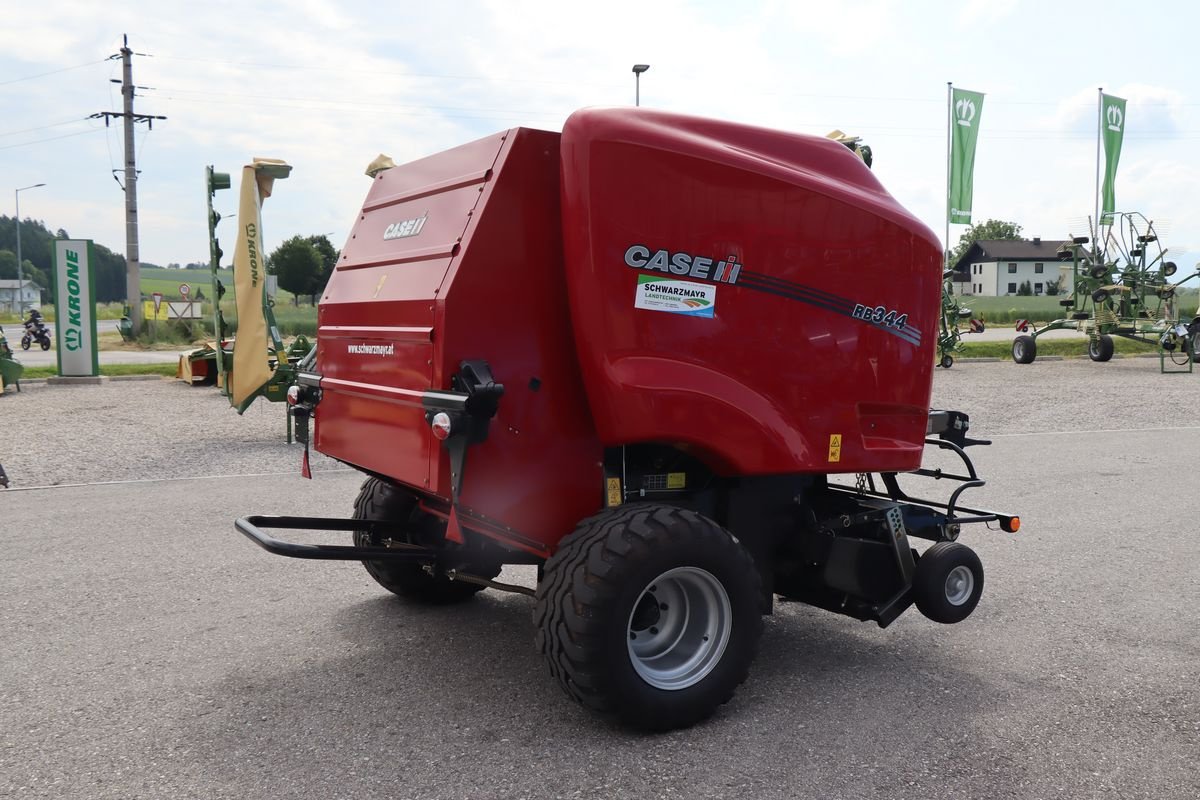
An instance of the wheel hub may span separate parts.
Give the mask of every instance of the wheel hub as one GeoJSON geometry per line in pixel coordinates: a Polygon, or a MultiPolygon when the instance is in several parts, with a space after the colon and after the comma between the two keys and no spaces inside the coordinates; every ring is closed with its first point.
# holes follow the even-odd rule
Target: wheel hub
{"type": "Polygon", "coordinates": [[[956,606],[961,606],[969,599],[974,589],[974,575],[968,567],[960,565],[951,570],[947,575],[945,583],[945,593],[947,602],[956,606]]]}
{"type": "Polygon", "coordinates": [[[732,611],[728,595],[719,580],[706,570],[694,567],[682,567],[665,572],[645,588],[631,612],[628,624],[628,653],[635,672],[650,685],[663,690],[680,690],[696,684],[711,672],[719,662],[728,643],[732,627],[732,611]]]}

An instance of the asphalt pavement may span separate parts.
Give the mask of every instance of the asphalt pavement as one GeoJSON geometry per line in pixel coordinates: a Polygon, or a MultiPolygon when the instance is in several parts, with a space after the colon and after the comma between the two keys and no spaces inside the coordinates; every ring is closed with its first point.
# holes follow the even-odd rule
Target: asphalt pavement
{"type": "MultiPolygon", "coordinates": [[[[435,608],[406,604],[377,587],[358,564],[291,560],[267,554],[233,531],[233,518],[250,513],[347,515],[362,476],[321,458],[310,482],[296,474],[300,447],[284,445],[277,406],[237,417],[214,391],[163,382],[64,387],[38,385],[0,399],[6,426],[0,456],[17,486],[0,494],[0,797],[33,798],[1025,798],[1143,798],[1193,800],[1200,795],[1200,654],[1195,612],[1200,600],[1200,538],[1195,535],[1196,474],[1200,471],[1200,375],[1159,375],[1156,361],[1129,359],[1111,362],[962,363],[936,373],[934,404],[970,412],[975,434],[995,441],[971,452],[988,486],[971,491],[974,503],[1021,514],[1019,534],[968,529],[960,540],[977,549],[988,573],[983,598],[974,616],[955,626],[938,626],[911,610],[886,630],[794,603],[780,603],[768,623],[750,680],[714,718],[692,729],[654,736],[631,734],[598,721],[565,697],[532,647],[531,599],[489,590],[462,606],[435,608]]],[[[501,579],[533,586],[535,574],[525,567],[507,570],[501,579]]]]}

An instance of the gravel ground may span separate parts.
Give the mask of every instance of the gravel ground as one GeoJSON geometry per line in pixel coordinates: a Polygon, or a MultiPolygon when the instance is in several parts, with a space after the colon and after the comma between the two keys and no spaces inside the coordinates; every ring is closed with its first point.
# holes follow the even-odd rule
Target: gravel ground
{"type": "MultiPolygon", "coordinates": [[[[176,380],[114,380],[98,386],[24,385],[21,393],[0,394],[0,411],[6,430],[0,440],[0,459],[15,486],[41,486],[106,481],[266,473],[292,473],[299,469],[300,448],[286,445],[284,407],[260,399],[240,418],[212,387],[190,387],[176,380]]],[[[965,411],[972,416],[973,434],[980,437],[1051,431],[1081,431],[1189,426],[1200,421],[1200,374],[1160,375],[1157,359],[1125,358],[1098,365],[1082,358],[1029,364],[959,362],[950,370],[935,370],[934,406],[965,411]]],[[[313,451],[313,470],[341,467],[313,451]]]]}
{"type": "MultiPolygon", "coordinates": [[[[298,561],[265,554],[232,531],[232,517],[246,513],[346,514],[360,477],[316,456],[313,482],[297,476],[301,448],[285,445],[282,407],[261,403],[240,419],[215,391],[163,380],[78,387],[39,385],[0,398],[0,459],[19,486],[60,486],[0,493],[0,797],[27,798],[536,798],[845,798],[947,800],[966,798],[1195,800],[1200,794],[1200,655],[1194,620],[1200,601],[1200,539],[1194,533],[1195,474],[1200,473],[1200,375],[1160,375],[1154,360],[960,364],[936,372],[934,403],[971,413],[974,433],[996,444],[971,451],[988,485],[971,493],[977,504],[1022,514],[1017,536],[970,529],[962,535],[986,564],[987,584],[979,609],[960,626],[938,626],[910,610],[886,630],[790,602],[771,615],[750,680],[708,723],[662,736],[639,736],[600,723],[565,698],[532,648],[529,598],[489,591],[461,607],[431,608],[402,603],[374,585],[359,565],[298,561]]],[[[515,568],[501,579],[532,585],[531,568],[515,568]]]]}
{"type": "MultiPolygon", "coordinates": [[[[0,396],[0,413],[6,424],[0,443],[0,459],[14,487],[46,486],[95,482],[237,474],[294,473],[300,468],[301,447],[286,445],[286,415],[283,405],[260,399],[240,417],[213,387],[191,387],[180,381],[156,378],[151,380],[113,380],[97,385],[23,384],[21,393],[7,392],[0,396]]],[[[339,466],[314,451],[310,461],[314,470],[339,466]]]]}

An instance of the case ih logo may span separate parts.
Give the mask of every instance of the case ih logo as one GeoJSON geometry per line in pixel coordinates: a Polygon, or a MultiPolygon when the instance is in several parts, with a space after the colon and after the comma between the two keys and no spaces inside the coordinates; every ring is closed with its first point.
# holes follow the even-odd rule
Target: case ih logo
{"type": "Polygon", "coordinates": [[[721,283],[736,284],[743,265],[737,262],[737,255],[731,254],[721,261],[702,256],[697,256],[681,251],[673,252],[661,249],[653,251],[645,245],[635,244],[626,249],[624,260],[629,267],[641,270],[656,270],[664,273],[721,283]]]}
{"type": "Polygon", "coordinates": [[[1123,121],[1123,113],[1119,107],[1115,105],[1109,105],[1106,110],[1106,114],[1109,130],[1117,132],[1121,132],[1123,121]]]}
{"type": "Polygon", "coordinates": [[[957,101],[955,105],[957,124],[967,127],[971,127],[972,122],[976,115],[976,107],[974,102],[965,98],[957,101]]]}
{"type": "Polygon", "coordinates": [[[383,237],[384,241],[415,236],[420,233],[427,219],[427,212],[423,216],[409,219],[389,225],[384,232],[383,237]]]}

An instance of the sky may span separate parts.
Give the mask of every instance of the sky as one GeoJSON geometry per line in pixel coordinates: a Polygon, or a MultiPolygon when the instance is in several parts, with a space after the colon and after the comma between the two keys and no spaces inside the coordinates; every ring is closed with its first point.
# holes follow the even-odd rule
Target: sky
{"type": "MultiPolygon", "coordinates": [[[[557,131],[576,108],[633,104],[635,62],[651,65],[641,79],[642,106],[818,135],[837,128],[861,137],[874,149],[874,172],[894,196],[943,238],[945,216],[947,83],[986,94],[980,120],[973,218],[1016,221],[1028,236],[1052,239],[1085,234],[1095,201],[1097,88],[1127,99],[1126,134],[1116,186],[1117,208],[1153,218],[1182,275],[1200,261],[1200,63],[1194,35],[1200,15],[1194,3],[1147,0],[1112,16],[1104,3],[1012,0],[809,2],[805,0],[650,0],[591,3],[496,0],[382,3],[132,0],[119,4],[51,1],[8,5],[0,32],[0,214],[14,214],[14,189],[45,182],[20,194],[21,215],[125,252],[124,213],[121,130],[88,115],[121,110],[119,49],[125,33],[135,54],[136,112],[168,117],[136,133],[141,260],[163,265],[208,260],[203,167],[235,173],[254,156],[286,159],[295,169],[263,207],[267,250],[293,235],[326,234],[340,248],[370,185],[363,169],[381,152],[402,163],[517,125],[557,131]]],[[[236,187],[217,196],[218,211],[235,213],[236,187]]],[[[233,229],[225,223],[223,249],[232,253],[233,229]]],[[[965,227],[952,225],[949,238],[955,244],[965,227]]]]}

